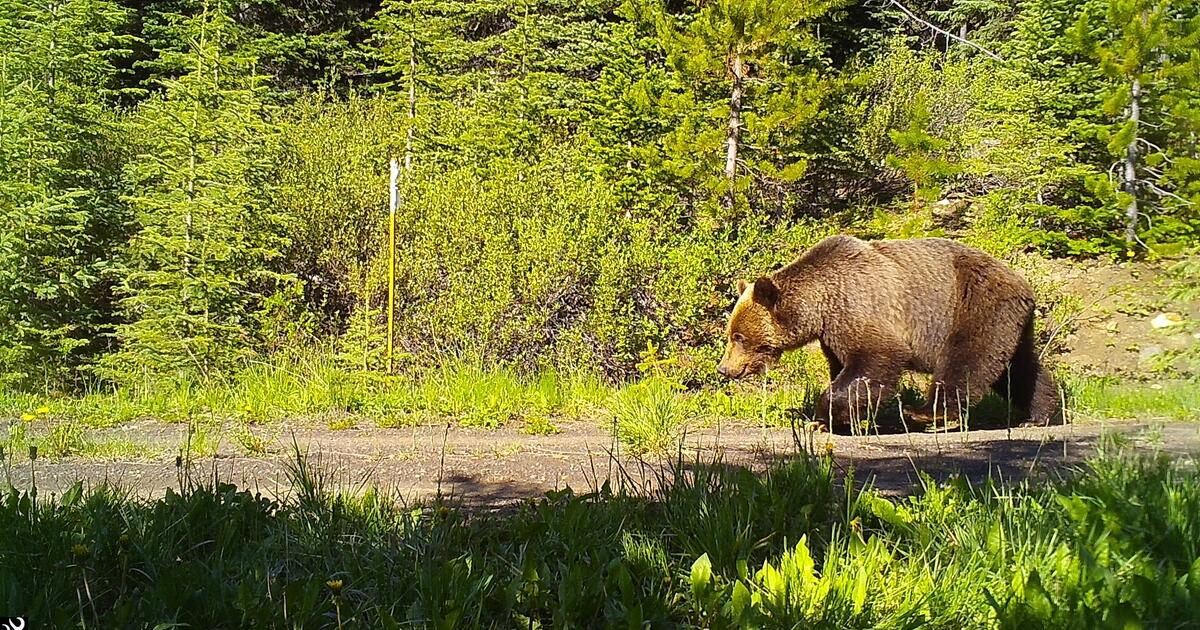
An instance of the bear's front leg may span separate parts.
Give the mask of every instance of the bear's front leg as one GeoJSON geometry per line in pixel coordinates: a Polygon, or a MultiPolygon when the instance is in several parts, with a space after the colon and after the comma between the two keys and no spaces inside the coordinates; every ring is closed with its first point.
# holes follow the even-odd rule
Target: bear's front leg
{"type": "Polygon", "coordinates": [[[901,354],[872,354],[851,357],[837,376],[820,397],[817,404],[816,417],[830,426],[837,424],[841,425],[872,424],[881,407],[895,396],[902,369],[907,361],[901,354]]]}

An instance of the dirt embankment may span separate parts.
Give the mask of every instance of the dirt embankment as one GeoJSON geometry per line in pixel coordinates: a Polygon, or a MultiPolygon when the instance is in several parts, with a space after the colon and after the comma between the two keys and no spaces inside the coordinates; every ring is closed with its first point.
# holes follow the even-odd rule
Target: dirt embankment
{"type": "Polygon", "coordinates": [[[1197,347],[1200,342],[1200,301],[1187,301],[1173,297],[1169,278],[1165,272],[1170,263],[1154,263],[1142,262],[1115,264],[1092,261],[1081,263],[1048,261],[1051,279],[1068,299],[1077,303],[1077,310],[1051,345],[1062,351],[1054,358],[1083,374],[1120,376],[1125,378],[1152,376],[1164,373],[1163,368],[1170,367],[1186,375],[1200,374],[1200,366],[1183,359],[1171,358],[1171,353],[1197,347]]]}

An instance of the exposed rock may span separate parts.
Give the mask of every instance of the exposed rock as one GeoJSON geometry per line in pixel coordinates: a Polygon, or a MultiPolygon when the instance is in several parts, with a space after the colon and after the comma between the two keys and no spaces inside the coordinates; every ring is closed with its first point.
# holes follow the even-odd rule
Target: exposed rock
{"type": "Polygon", "coordinates": [[[1155,357],[1162,354],[1165,351],[1163,347],[1156,345],[1148,345],[1139,349],[1138,354],[1138,364],[1144,364],[1149,362],[1155,357]]]}
{"type": "Polygon", "coordinates": [[[1166,313],[1161,313],[1151,321],[1151,326],[1156,329],[1160,329],[1181,324],[1184,322],[1183,316],[1178,313],[1170,312],[1166,313]]]}

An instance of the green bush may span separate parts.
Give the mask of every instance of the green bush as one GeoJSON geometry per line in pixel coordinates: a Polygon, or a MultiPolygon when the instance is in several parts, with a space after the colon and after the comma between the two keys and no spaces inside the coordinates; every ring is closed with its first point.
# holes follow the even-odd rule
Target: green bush
{"type": "MultiPolygon", "coordinates": [[[[828,230],[802,222],[771,228],[762,221],[746,220],[734,231],[676,208],[634,215],[620,205],[611,185],[598,174],[593,150],[586,142],[546,144],[535,162],[497,157],[483,166],[421,161],[403,177],[397,221],[395,342],[400,366],[413,367],[465,355],[531,372],[541,368],[597,369],[612,376],[630,374],[639,352],[652,344],[675,351],[713,347],[728,308],[735,299],[732,288],[737,275],[761,274],[789,261],[828,230]]],[[[345,103],[305,102],[285,132],[281,160],[286,164],[277,202],[298,220],[289,263],[303,268],[310,308],[322,314],[320,327],[341,333],[339,349],[344,364],[370,369],[383,367],[386,342],[387,264],[386,161],[391,141],[373,142],[396,135],[394,106],[382,100],[352,100],[345,103]]],[[[271,329],[282,329],[273,338],[296,337],[283,323],[300,318],[283,316],[271,329]]]]}

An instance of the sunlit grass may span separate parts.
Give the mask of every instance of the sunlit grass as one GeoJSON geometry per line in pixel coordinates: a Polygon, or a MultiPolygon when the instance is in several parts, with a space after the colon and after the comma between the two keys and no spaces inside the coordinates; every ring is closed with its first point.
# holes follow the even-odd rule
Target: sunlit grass
{"type": "Polygon", "coordinates": [[[127,438],[107,436],[99,439],[86,439],[75,455],[90,459],[127,461],[132,460],[152,460],[166,456],[165,452],[150,445],[127,438]]]}
{"type": "Polygon", "coordinates": [[[163,454],[153,446],[125,437],[92,434],[89,429],[77,423],[35,416],[32,420],[23,419],[9,424],[7,430],[0,434],[0,448],[11,461],[23,460],[29,458],[34,447],[39,456],[50,458],[77,457],[106,460],[153,459],[163,454]]]}
{"type": "Polygon", "coordinates": [[[1070,406],[1079,419],[1148,420],[1200,420],[1200,382],[1192,380],[1178,380],[1147,382],[1126,381],[1098,378],[1079,378],[1068,381],[1065,386],[1070,406]]]}
{"type": "MultiPolygon", "coordinates": [[[[696,385],[687,374],[657,369],[639,381],[618,385],[592,372],[544,369],[531,373],[466,359],[413,367],[395,374],[349,370],[327,355],[305,354],[249,365],[237,374],[202,382],[169,380],[133,384],[122,388],[97,387],[72,397],[0,390],[0,437],[21,445],[24,418],[53,417],[57,424],[97,429],[148,420],[199,426],[201,445],[210,452],[226,433],[257,424],[308,424],[336,430],[362,426],[397,427],[449,422],[462,426],[489,429],[510,425],[530,434],[550,434],[563,422],[582,421],[612,428],[625,447],[638,452],[670,452],[686,429],[731,421],[765,427],[790,427],[811,417],[818,393],[827,385],[828,371],[820,354],[811,349],[796,353],[765,378],[732,383],[713,379],[696,385]]],[[[1074,419],[1200,420],[1200,386],[1194,381],[1137,382],[1065,376],[1061,379],[1068,398],[1068,416],[1074,419]]],[[[1010,411],[1002,400],[992,397],[969,412],[967,427],[1002,425],[1010,411]]],[[[51,451],[77,455],[85,452],[68,429],[60,429],[51,451]]],[[[914,381],[903,389],[906,405],[916,404],[922,388],[914,381]]],[[[226,434],[248,453],[264,451],[254,440],[226,434]]],[[[898,413],[890,400],[880,412],[890,418],[898,413]]]]}
{"type": "Polygon", "coordinates": [[[0,418],[16,418],[40,406],[50,405],[54,414],[89,427],[110,427],[137,420],[153,420],[185,423],[199,419],[253,423],[316,419],[323,422],[352,423],[365,419],[383,427],[421,424],[432,419],[450,420],[462,425],[493,428],[530,415],[576,419],[594,413],[614,388],[601,377],[587,372],[542,371],[526,375],[502,366],[486,366],[470,361],[453,361],[391,375],[347,369],[323,355],[305,355],[268,363],[256,363],[235,374],[202,382],[170,380],[134,384],[124,387],[97,387],[72,398],[0,390],[0,418]]]}
{"type": "Polygon", "coordinates": [[[685,402],[678,392],[678,385],[668,379],[651,377],[625,387],[613,393],[605,405],[615,434],[622,443],[635,453],[663,453],[671,451],[681,440],[692,419],[692,415],[685,402]]]}

